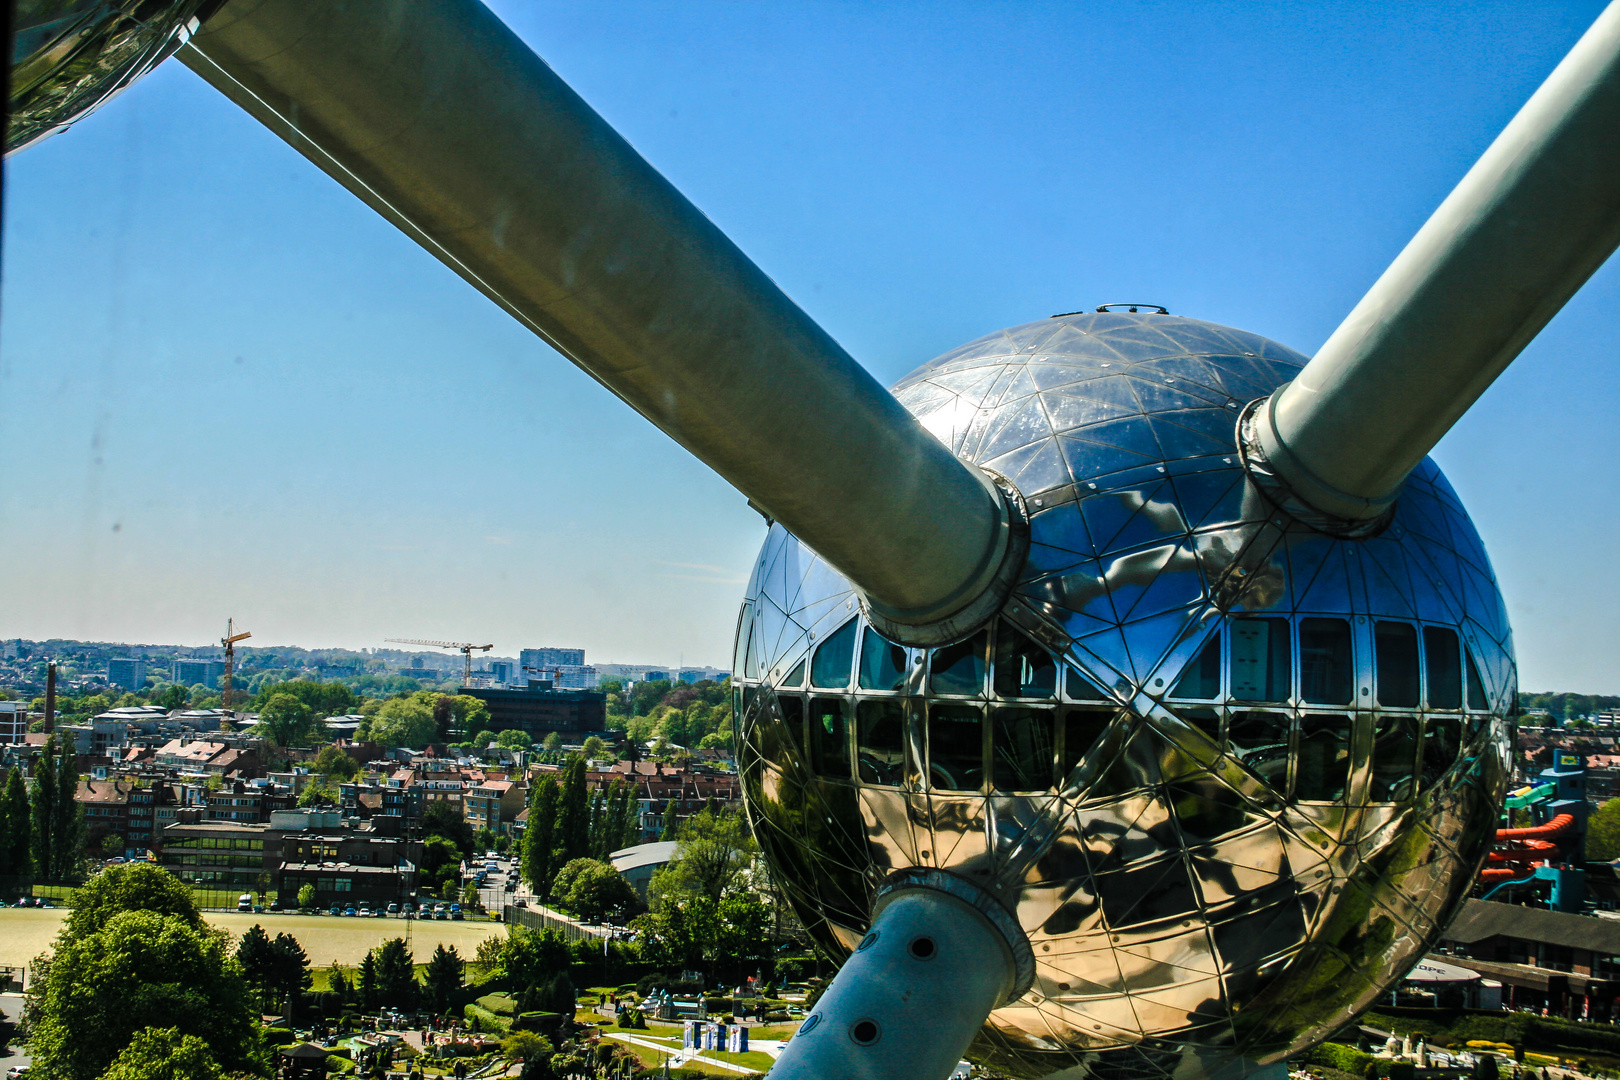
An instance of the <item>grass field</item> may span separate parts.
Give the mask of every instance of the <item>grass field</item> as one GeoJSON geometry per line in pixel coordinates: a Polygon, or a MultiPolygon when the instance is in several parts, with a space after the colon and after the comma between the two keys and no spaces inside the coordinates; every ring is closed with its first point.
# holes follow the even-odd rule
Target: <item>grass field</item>
{"type": "MultiPolygon", "coordinates": [[[[298,940],[313,967],[325,967],[334,962],[347,966],[359,964],[367,952],[389,938],[407,936],[417,960],[425,962],[439,943],[455,947],[462,958],[472,958],[481,940],[504,933],[504,925],[491,922],[428,921],[381,918],[368,919],[288,914],[215,913],[206,914],[207,921],[236,937],[258,922],[271,937],[284,931],[298,940]]],[[[63,907],[44,909],[0,908],[0,966],[25,966],[50,947],[67,912],[63,907]]]]}

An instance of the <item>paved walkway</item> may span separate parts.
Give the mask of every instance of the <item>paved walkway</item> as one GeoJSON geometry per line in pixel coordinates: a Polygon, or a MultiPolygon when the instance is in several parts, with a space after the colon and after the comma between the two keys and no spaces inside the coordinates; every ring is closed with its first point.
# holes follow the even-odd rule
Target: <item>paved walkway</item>
{"type": "MultiPolygon", "coordinates": [[[[669,1064],[674,1068],[692,1061],[699,1061],[705,1064],[743,1074],[748,1074],[758,1071],[748,1067],[734,1064],[698,1054],[688,1054],[681,1048],[617,1032],[603,1032],[604,1036],[622,1041],[670,1055],[669,1064]]],[[[756,1049],[751,1043],[750,1049],[756,1049]]]]}

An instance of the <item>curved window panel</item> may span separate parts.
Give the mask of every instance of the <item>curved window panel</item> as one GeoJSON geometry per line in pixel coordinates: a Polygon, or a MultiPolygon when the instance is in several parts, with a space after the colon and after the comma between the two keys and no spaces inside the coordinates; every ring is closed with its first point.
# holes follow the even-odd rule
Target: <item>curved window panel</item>
{"type": "Polygon", "coordinates": [[[907,657],[903,647],[893,644],[868,627],[863,630],[858,686],[862,689],[892,691],[903,689],[907,657]]]}
{"type": "Polygon", "coordinates": [[[981,631],[965,641],[938,649],[933,654],[930,677],[930,693],[956,695],[977,695],[983,693],[986,663],[987,632],[981,631]]]}
{"type": "Polygon", "coordinates": [[[1267,618],[1263,619],[1234,619],[1231,624],[1232,631],[1231,696],[1236,700],[1266,702],[1285,702],[1289,699],[1291,678],[1289,623],[1286,619],[1267,618]]]}
{"type": "Polygon", "coordinates": [[[850,777],[848,729],[845,700],[837,698],[815,697],[810,699],[808,721],[808,743],[812,770],[817,774],[829,778],[846,779],[850,777]]]}
{"type": "Polygon", "coordinates": [[[1349,777],[1352,724],[1349,716],[1307,714],[1301,719],[1299,755],[1295,784],[1295,799],[1301,801],[1336,801],[1345,798],[1349,777]]]}
{"type": "Polygon", "coordinates": [[[1479,672],[1471,653],[1466,653],[1467,687],[1467,708],[1476,711],[1488,711],[1489,705],[1479,672]]]}
{"type": "Polygon", "coordinates": [[[1024,698],[1052,698],[1056,692],[1057,666],[1053,656],[1004,619],[997,624],[993,678],[994,693],[1001,697],[1024,698]]]}
{"type": "Polygon", "coordinates": [[[856,726],[857,740],[856,754],[858,779],[866,783],[900,787],[904,781],[905,737],[905,723],[902,703],[897,699],[868,699],[857,702],[856,726]]]}
{"type": "Polygon", "coordinates": [[[782,685],[784,686],[797,688],[803,685],[806,663],[802,658],[800,661],[784,679],[782,685]]]}
{"type": "Polygon", "coordinates": [[[1184,671],[1172,689],[1170,697],[1181,699],[1210,700],[1219,698],[1221,691],[1221,661],[1222,633],[1216,632],[1184,671]]]}
{"type": "Polygon", "coordinates": [[[1397,802],[1410,798],[1414,793],[1414,779],[1418,749],[1417,721],[1413,717],[1397,716],[1380,717],[1376,725],[1369,800],[1373,802],[1397,802]]]}
{"type": "Polygon", "coordinates": [[[1427,680],[1426,693],[1428,707],[1432,709],[1457,710],[1462,709],[1463,687],[1459,640],[1454,630],[1442,627],[1427,626],[1422,629],[1427,680]]]}
{"type": "Polygon", "coordinates": [[[1231,753],[1276,792],[1286,793],[1289,752],[1290,720],[1287,714],[1255,710],[1233,712],[1227,727],[1227,740],[1231,753]]]}
{"type": "Polygon", "coordinates": [[[1062,752],[1060,762],[1060,774],[1066,777],[1079,763],[1082,758],[1103,736],[1116,712],[1111,708],[1101,708],[1086,706],[1064,707],[1061,717],[1062,752]]]}
{"type": "Polygon", "coordinates": [[[984,785],[983,709],[976,705],[930,703],[928,708],[929,724],[930,787],[936,790],[961,791],[980,791],[984,785]]]}
{"type": "Polygon", "coordinates": [[[1430,716],[1425,721],[1422,754],[1422,785],[1426,788],[1440,780],[1456,761],[1459,755],[1461,740],[1461,718],[1430,716]]]}
{"type": "Polygon", "coordinates": [[[1064,695],[1071,700],[1104,702],[1109,699],[1086,678],[1073,668],[1064,667],[1064,695]]]}
{"type": "Polygon", "coordinates": [[[1197,707],[1179,706],[1174,709],[1175,714],[1185,722],[1201,731],[1215,741],[1220,741],[1220,714],[1216,709],[1207,707],[1197,707]]]}
{"type": "Polygon", "coordinates": [[[811,686],[818,688],[841,689],[849,686],[854,656],[855,638],[858,620],[851,619],[823,641],[816,651],[811,663],[811,686]]]}
{"type": "Polygon", "coordinates": [[[1379,621],[1375,627],[1375,647],[1377,698],[1380,705],[1400,708],[1416,708],[1419,700],[1419,666],[1416,628],[1407,623],[1379,621]]]}
{"type": "Polygon", "coordinates": [[[739,675],[743,675],[749,652],[748,648],[751,640],[753,604],[746,601],[741,608],[736,634],[734,640],[736,650],[733,658],[732,671],[739,675]]]}
{"type": "Polygon", "coordinates": [[[1351,628],[1347,620],[1327,618],[1304,618],[1299,625],[1301,699],[1312,704],[1349,705],[1354,701],[1354,671],[1351,628]]]}
{"type": "Polygon", "coordinates": [[[1055,749],[1054,710],[1016,706],[994,706],[992,710],[992,783],[1000,791],[1040,791],[1051,787],[1056,758],[1055,749]]]}

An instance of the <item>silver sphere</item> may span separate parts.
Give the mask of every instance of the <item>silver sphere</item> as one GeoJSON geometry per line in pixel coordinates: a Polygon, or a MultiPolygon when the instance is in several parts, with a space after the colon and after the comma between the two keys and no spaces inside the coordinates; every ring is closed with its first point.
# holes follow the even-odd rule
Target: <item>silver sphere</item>
{"type": "Polygon", "coordinates": [[[737,636],[739,751],[747,809],[778,882],[820,945],[843,956],[863,937],[876,889],[911,868],[944,869],[993,893],[1028,938],[1035,969],[1020,999],[992,1013],[969,1054],[1014,1076],[1169,1076],[1194,1063],[1204,1075],[1296,1054],[1369,1007],[1428,947],[1466,897],[1489,846],[1507,771],[1507,727],[1517,679],[1506,612],[1481,542],[1451,487],[1429,460],[1412,474],[1389,528],[1370,540],[1338,540],[1288,519],[1248,483],[1233,442],[1240,409],[1294,376],[1307,358],[1256,335],[1170,315],[1094,313],[1045,320],[991,335],[921,367],[893,388],[898,400],[959,456],[1009,479],[1021,496],[1032,536],[1026,568],[1001,616],[966,641],[926,651],[897,647],[869,629],[852,585],[778,526],[769,533],[748,587],[737,636]]]}
{"type": "Polygon", "coordinates": [[[221,0],[20,0],[16,8],[11,80],[11,110],[4,150],[8,155],[44,139],[74,123],[144,75],[179,48],[221,0]]]}

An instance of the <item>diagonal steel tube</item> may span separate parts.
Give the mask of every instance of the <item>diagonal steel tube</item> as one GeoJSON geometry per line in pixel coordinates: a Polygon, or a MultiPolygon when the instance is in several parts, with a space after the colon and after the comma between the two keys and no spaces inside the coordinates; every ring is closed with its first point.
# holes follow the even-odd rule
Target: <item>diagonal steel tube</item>
{"type": "Polygon", "coordinates": [[[871,607],[903,630],[981,608],[1006,576],[1001,566],[1015,546],[1008,504],[981,472],[959,461],[497,18],[475,0],[399,0],[344,4],[289,0],[229,0],[180,53],[182,61],[694,454],[857,584],[871,607]]]}
{"type": "Polygon", "coordinates": [[[1297,377],[1253,411],[1246,436],[1293,495],[1332,519],[1377,519],[1391,506],[1407,476],[1462,414],[1620,244],[1620,4],[1611,4],[1541,86],[1297,377]]]}

